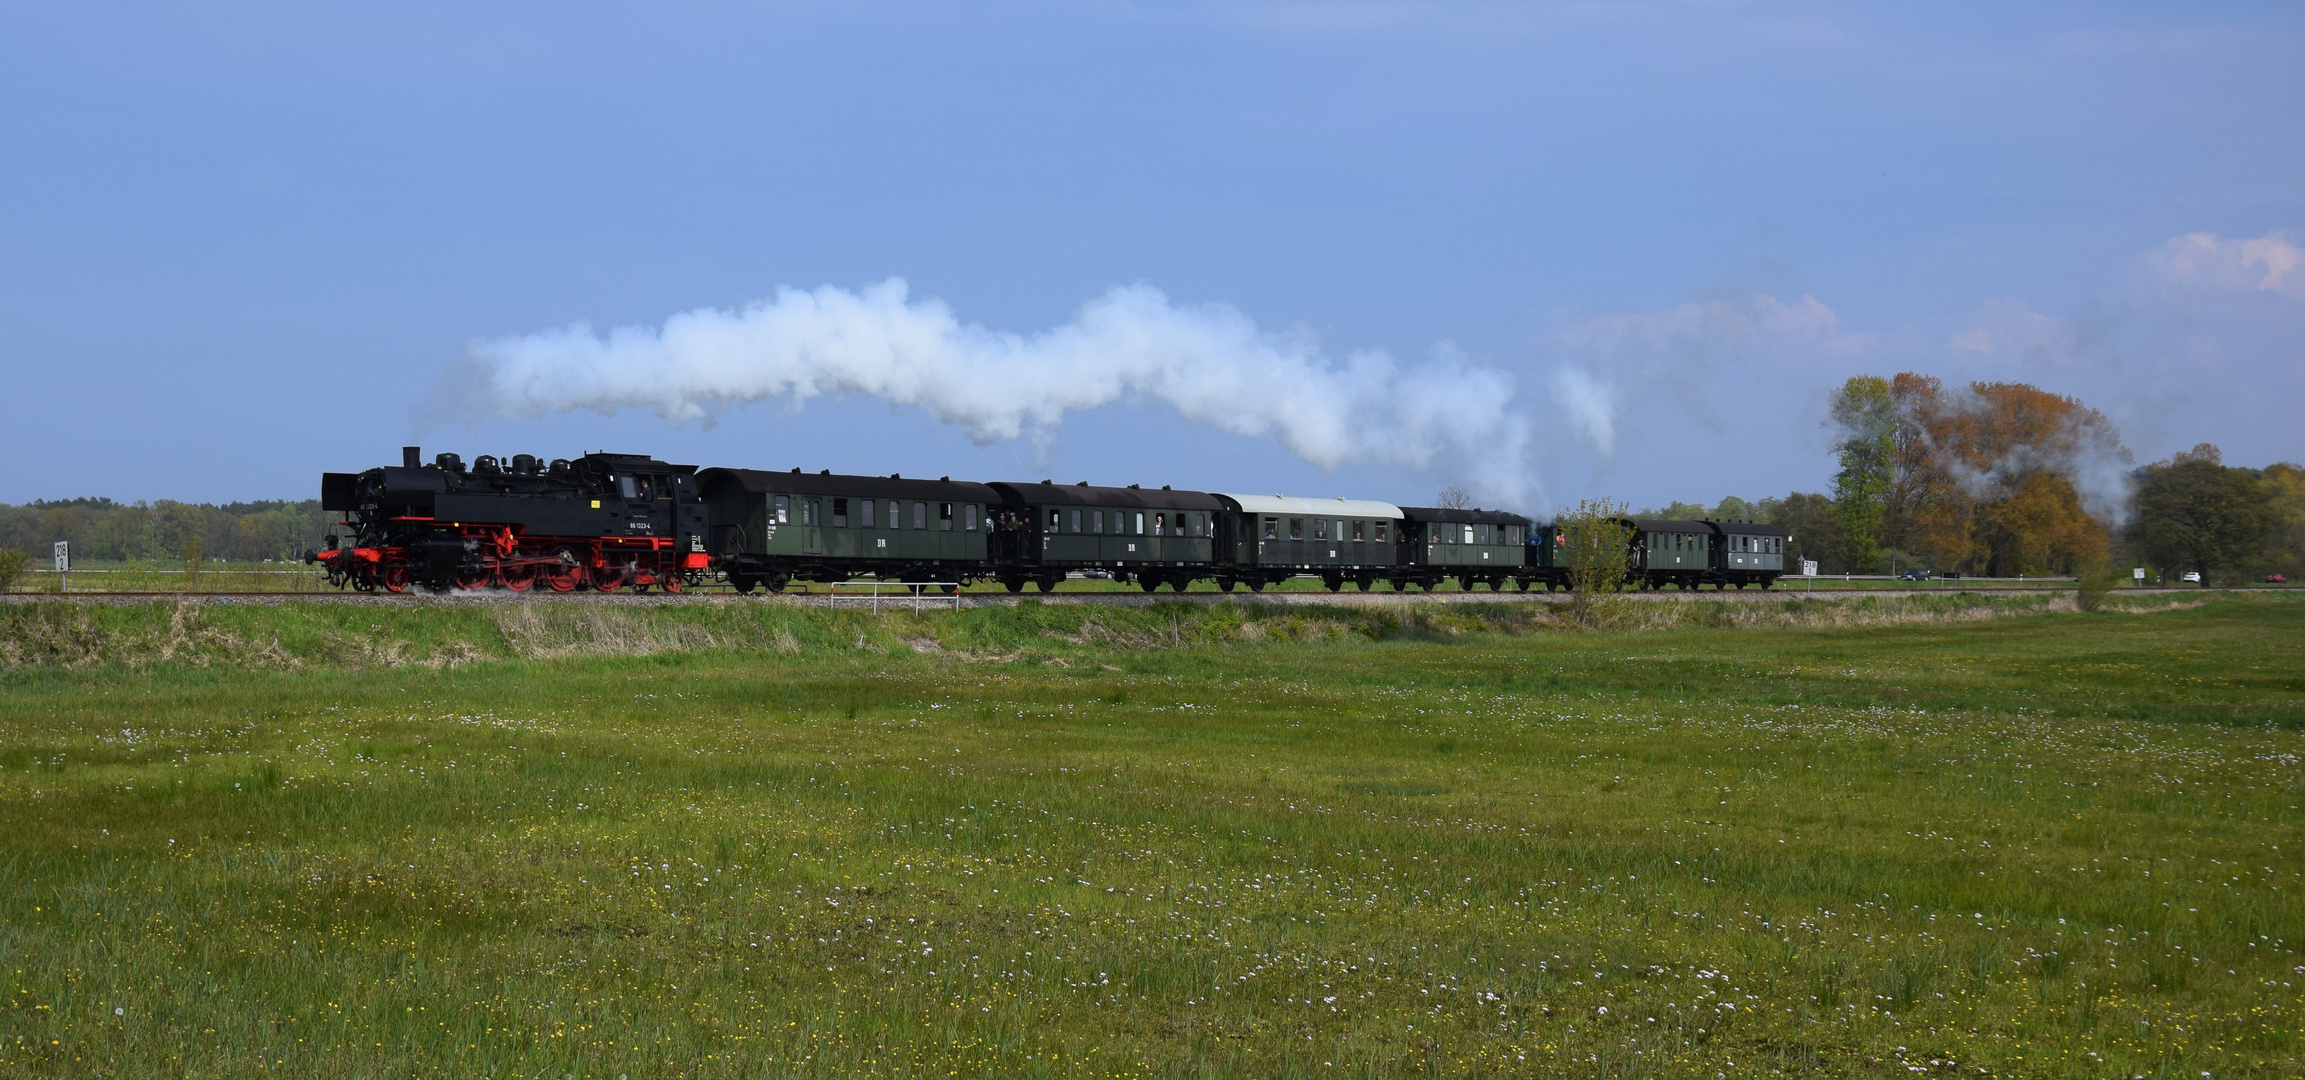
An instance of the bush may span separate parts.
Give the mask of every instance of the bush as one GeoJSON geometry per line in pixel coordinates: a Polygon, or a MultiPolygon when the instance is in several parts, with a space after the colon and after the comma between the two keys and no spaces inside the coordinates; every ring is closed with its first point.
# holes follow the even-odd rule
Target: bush
{"type": "Polygon", "coordinates": [[[28,554],[20,550],[12,549],[0,549],[0,593],[9,591],[30,566],[32,560],[28,554]]]}

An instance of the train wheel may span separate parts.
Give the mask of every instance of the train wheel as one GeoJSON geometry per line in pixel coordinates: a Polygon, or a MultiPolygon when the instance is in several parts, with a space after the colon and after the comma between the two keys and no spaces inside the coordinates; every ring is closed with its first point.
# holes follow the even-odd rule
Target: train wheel
{"type": "Polygon", "coordinates": [[[487,588],[492,584],[494,576],[493,567],[484,565],[479,567],[462,567],[454,574],[453,581],[454,587],[460,591],[479,591],[487,588]]]}
{"type": "Polygon", "coordinates": [[[1250,579],[1247,583],[1252,592],[1262,592],[1265,586],[1265,582],[1260,578],[1256,579],[1250,579]]]}
{"type": "Polygon", "coordinates": [[[732,572],[728,576],[728,580],[734,591],[741,595],[747,595],[753,592],[758,582],[750,576],[745,574],[732,572]]]}
{"type": "Polygon", "coordinates": [[[595,570],[591,575],[591,585],[594,590],[602,592],[616,592],[628,582],[624,567],[607,566],[595,570]]]}
{"type": "Polygon", "coordinates": [[[1370,591],[1374,582],[1374,578],[1367,576],[1360,576],[1355,582],[1359,590],[1364,593],[1370,591]]]}
{"type": "Polygon", "coordinates": [[[1238,583],[1234,580],[1230,578],[1219,578],[1216,583],[1220,591],[1228,593],[1233,592],[1238,583]]]}
{"type": "Polygon", "coordinates": [[[1034,582],[1041,593],[1051,593],[1055,590],[1057,582],[1053,577],[1043,576],[1034,582]]]}
{"type": "Polygon", "coordinates": [[[570,563],[553,563],[547,565],[541,572],[542,581],[554,592],[566,593],[575,591],[584,585],[586,577],[585,569],[582,565],[570,563]]]}
{"type": "Polygon", "coordinates": [[[500,567],[498,577],[499,581],[505,589],[516,593],[529,591],[535,583],[537,575],[536,566],[529,564],[506,563],[500,567]]]}
{"type": "Polygon", "coordinates": [[[1023,592],[1026,582],[1021,578],[1008,578],[1003,580],[1003,584],[1007,591],[1014,594],[1023,592]]]}
{"type": "Polygon", "coordinates": [[[385,591],[392,593],[403,593],[409,588],[409,576],[407,568],[402,566],[382,568],[377,581],[385,591]]]}

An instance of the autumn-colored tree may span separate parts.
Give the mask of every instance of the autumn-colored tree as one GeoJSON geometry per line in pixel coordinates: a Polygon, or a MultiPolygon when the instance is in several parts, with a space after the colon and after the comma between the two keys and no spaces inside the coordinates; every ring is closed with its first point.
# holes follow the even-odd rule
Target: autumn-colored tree
{"type": "Polygon", "coordinates": [[[2269,466],[2264,470],[2263,481],[2279,519],[2274,540],[2267,555],[2264,570],[2281,573],[2293,579],[2305,579],[2305,466],[2284,462],[2269,466]]]}
{"type": "Polygon", "coordinates": [[[2116,472],[2131,459],[2109,419],[2075,400],[2020,383],[1975,383],[1951,393],[1934,377],[1903,372],[1890,381],[1889,392],[1896,418],[1891,475],[1884,501],[1883,536],[1891,546],[1924,553],[1941,567],[1996,576],[2049,572],[2068,573],[2102,563],[2111,537],[2103,521],[2114,516],[2114,505],[2088,506],[2082,482],[2116,472]]]}

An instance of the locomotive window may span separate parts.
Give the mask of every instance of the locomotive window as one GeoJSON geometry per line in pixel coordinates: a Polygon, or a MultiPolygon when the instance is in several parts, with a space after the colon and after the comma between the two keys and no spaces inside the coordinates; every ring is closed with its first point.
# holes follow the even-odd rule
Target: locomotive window
{"type": "Polygon", "coordinates": [[[1278,518],[1264,518],[1263,539],[1272,540],[1278,539],[1278,518]]]}
{"type": "Polygon", "coordinates": [[[876,501],[868,499],[859,501],[859,508],[861,512],[860,526],[864,528],[871,528],[875,526],[876,501]]]}
{"type": "Polygon", "coordinates": [[[952,531],[954,524],[954,504],[947,502],[939,504],[939,523],[938,527],[940,531],[952,531]]]}
{"type": "Polygon", "coordinates": [[[848,523],[848,500],[844,498],[833,498],[832,503],[832,525],[836,527],[846,527],[848,523]]]}
{"type": "Polygon", "coordinates": [[[1289,540],[1302,540],[1304,533],[1303,518],[1290,518],[1289,523],[1289,540]]]}
{"type": "Polygon", "coordinates": [[[917,502],[912,503],[913,507],[912,521],[914,530],[923,530],[927,529],[926,520],[926,512],[927,508],[925,502],[917,502]]]}
{"type": "Polygon", "coordinates": [[[621,497],[628,500],[638,498],[634,477],[628,476],[618,477],[619,490],[621,497]]]}
{"type": "MultiPolygon", "coordinates": [[[[790,496],[779,495],[774,497],[773,521],[778,524],[784,524],[789,522],[790,505],[790,496]]],[[[629,487],[629,477],[626,481],[626,486],[629,487]]]]}
{"type": "Polygon", "coordinates": [[[1382,520],[1375,522],[1374,531],[1374,538],[1377,542],[1382,543],[1387,542],[1387,537],[1389,522],[1382,520]]]}
{"type": "Polygon", "coordinates": [[[1075,509],[1070,512],[1070,531],[1076,534],[1083,533],[1083,514],[1081,510],[1075,509]]]}

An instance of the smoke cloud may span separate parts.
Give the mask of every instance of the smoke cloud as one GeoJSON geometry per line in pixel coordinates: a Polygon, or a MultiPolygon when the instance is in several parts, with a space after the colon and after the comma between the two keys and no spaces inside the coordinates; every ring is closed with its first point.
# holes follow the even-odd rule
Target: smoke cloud
{"type": "Polygon", "coordinates": [[[1305,333],[1268,333],[1228,305],[1178,305],[1150,286],[1120,287],[1088,302],[1065,324],[1028,336],[962,323],[941,300],[912,300],[904,280],[892,279],[861,289],[788,289],[737,310],[699,309],[672,316],[660,327],[623,327],[600,335],[585,325],[475,342],[465,365],[442,383],[427,411],[437,420],[472,422],[488,415],[523,418],[580,410],[646,409],[674,424],[710,423],[736,404],[779,400],[796,409],[819,395],[867,394],[920,409],[981,445],[1022,437],[1046,438],[1072,413],[1126,400],[1165,403],[1189,421],[1238,435],[1269,439],[1324,470],[1350,463],[1458,471],[1482,496],[1508,502],[1542,501],[1541,487],[1526,463],[1532,424],[1514,405],[1514,380],[1442,344],[1424,362],[1403,366],[1381,351],[1362,351],[1332,359],[1305,333]]]}

